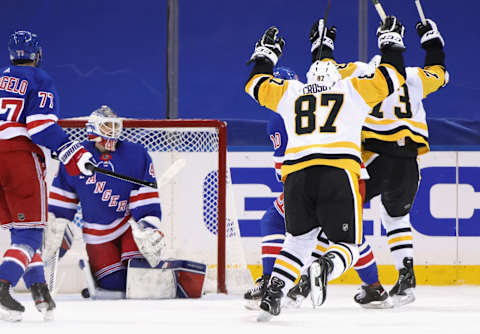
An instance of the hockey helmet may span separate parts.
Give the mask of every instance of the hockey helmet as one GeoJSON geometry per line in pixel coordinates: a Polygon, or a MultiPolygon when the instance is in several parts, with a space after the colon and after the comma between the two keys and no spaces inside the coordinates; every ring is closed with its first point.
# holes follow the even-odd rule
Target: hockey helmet
{"type": "Polygon", "coordinates": [[[273,76],[280,79],[289,80],[298,80],[298,76],[294,71],[287,67],[282,66],[278,66],[273,69],[273,76]]]}
{"type": "Polygon", "coordinates": [[[39,62],[42,56],[42,49],[39,42],[38,36],[28,31],[20,30],[10,35],[8,44],[8,48],[11,62],[18,60],[22,60],[35,61],[38,53],[39,56],[39,62]]]}
{"type": "Polygon", "coordinates": [[[318,83],[326,86],[331,87],[337,82],[341,80],[341,76],[336,67],[334,63],[330,61],[324,61],[316,60],[311,66],[309,70],[306,75],[308,83],[318,83]]]}
{"type": "Polygon", "coordinates": [[[121,134],[123,126],[122,121],[113,111],[110,107],[104,105],[93,111],[88,118],[88,122],[86,124],[86,130],[88,137],[88,139],[102,144],[108,151],[115,151],[116,144],[121,134]]]}

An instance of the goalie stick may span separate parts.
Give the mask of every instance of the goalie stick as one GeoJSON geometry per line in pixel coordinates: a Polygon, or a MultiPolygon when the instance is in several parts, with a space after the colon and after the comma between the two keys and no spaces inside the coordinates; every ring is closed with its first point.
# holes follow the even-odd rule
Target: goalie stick
{"type": "Polygon", "coordinates": [[[372,0],[372,1],[377,12],[382,22],[385,22],[386,14],[381,4],[378,0],[372,0]]]}
{"type": "Polygon", "coordinates": [[[87,169],[93,172],[96,172],[110,176],[121,180],[129,182],[134,184],[146,186],[153,188],[157,188],[157,183],[155,182],[151,182],[134,178],[132,177],[121,174],[105,169],[101,168],[87,162],[86,167],[87,169]]]}
{"type": "Polygon", "coordinates": [[[425,25],[427,24],[426,19],[423,11],[422,6],[420,2],[420,0],[415,0],[415,4],[420,18],[422,24],[425,25]]]}

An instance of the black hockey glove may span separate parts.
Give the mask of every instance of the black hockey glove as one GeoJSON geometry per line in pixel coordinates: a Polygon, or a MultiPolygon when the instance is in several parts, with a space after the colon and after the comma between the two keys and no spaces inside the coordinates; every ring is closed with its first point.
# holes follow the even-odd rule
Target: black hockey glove
{"type": "Polygon", "coordinates": [[[443,48],[445,44],[443,39],[441,35],[438,30],[436,23],[432,20],[426,18],[426,23],[425,25],[420,22],[417,23],[416,28],[418,34],[421,39],[421,44],[423,49],[436,48],[443,48]]]}
{"type": "Polygon", "coordinates": [[[283,51],[284,46],[285,42],[283,38],[278,36],[279,31],[277,27],[273,26],[266,30],[261,39],[256,43],[254,51],[248,63],[249,64],[254,61],[261,58],[268,59],[275,66],[283,51]]]}
{"type": "Polygon", "coordinates": [[[379,49],[383,50],[386,48],[393,48],[397,49],[404,50],[405,48],[403,41],[404,29],[403,25],[399,22],[397,18],[393,16],[387,16],[385,20],[379,27],[377,30],[378,44],[379,49]]]}
{"type": "Polygon", "coordinates": [[[336,37],[336,27],[332,26],[326,30],[324,23],[324,19],[320,19],[314,23],[310,32],[309,37],[310,43],[312,44],[311,49],[312,54],[320,45],[320,40],[323,30],[324,32],[323,44],[322,48],[329,48],[332,52],[334,49],[334,44],[336,37]]]}

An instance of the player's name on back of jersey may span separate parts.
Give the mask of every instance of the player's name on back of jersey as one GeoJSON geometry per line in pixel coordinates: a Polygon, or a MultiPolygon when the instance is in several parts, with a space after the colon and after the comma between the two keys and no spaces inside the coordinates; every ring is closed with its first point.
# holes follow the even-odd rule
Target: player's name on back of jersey
{"type": "Polygon", "coordinates": [[[326,86],[315,83],[311,83],[313,84],[308,84],[303,87],[303,94],[310,94],[319,93],[330,89],[331,87],[326,86]]]}
{"type": "Polygon", "coordinates": [[[0,90],[9,92],[22,95],[25,95],[28,85],[28,81],[26,80],[20,80],[19,78],[7,76],[2,76],[0,79],[0,90]]]}

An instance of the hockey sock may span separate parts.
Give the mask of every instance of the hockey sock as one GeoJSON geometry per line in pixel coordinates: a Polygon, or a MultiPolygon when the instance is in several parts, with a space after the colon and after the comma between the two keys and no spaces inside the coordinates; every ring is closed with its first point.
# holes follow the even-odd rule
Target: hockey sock
{"type": "Polygon", "coordinates": [[[358,246],[354,244],[342,243],[333,243],[328,249],[326,254],[332,254],[331,259],[333,263],[333,267],[331,272],[328,276],[328,282],[339,277],[345,272],[349,269],[357,262],[359,257],[359,253],[358,246]]]}
{"type": "Polygon", "coordinates": [[[262,246],[261,244],[263,275],[271,275],[275,260],[282,248],[285,238],[285,225],[284,218],[278,211],[276,207],[273,205],[268,208],[260,222],[260,227],[262,238],[262,246]]]}
{"type": "Polygon", "coordinates": [[[100,279],[97,279],[97,283],[99,287],[106,290],[119,291],[125,291],[126,289],[126,275],[127,271],[125,267],[123,269],[115,271],[111,273],[101,277],[100,279]]]}
{"type": "Polygon", "coordinates": [[[34,228],[30,229],[19,229],[14,228],[10,229],[11,239],[11,246],[6,251],[4,255],[2,264],[0,266],[0,279],[8,281],[14,286],[15,286],[23,275],[26,269],[32,260],[33,257],[36,250],[40,248],[42,239],[43,229],[34,228]]]}
{"type": "Polygon", "coordinates": [[[272,272],[272,277],[275,276],[279,278],[285,282],[285,286],[283,289],[284,294],[294,286],[296,281],[300,276],[303,265],[309,257],[316,243],[316,238],[320,229],[317,228],[305,234],[297,236],[292,236],[291,234],[287,233],[283,247],[275,262],[272,272]]]}
{"type": "Polygon", "coordinates": [[[403,262],[403,258],[408,257],[413,258],[413,239],[410,221],[410,216],[409,214],[399,217],[391,217],[382,204],[381,207],[381,221],[387,233],[388,244],[397,270],[399,270],[404,267],[403,262]]]}
{"type": "Polygon", "coordinates": [[[360,255],[358,260],[354,266],[354,268],[359,276],[363,283],[370,285],[379,281],[378,274],[378,270],[374,256],[371,247],[364,237],[362,243],[359,247],[359,251],[360,255]]]}
{"type": "Polygon", "coordinates": [[[44,272],[44,267],[42,259],[38,249],[31,261],[27,267],[23,276],[24,281],[27,289],[30,289],[31,285],[35,283],[46,283],[44,272]]]}
{"type": "Polygon", "coordinates": [[[15,286],[23,275],[25,271],[31,260],[33,254],[33,250],[28,245],[22,244],[12,244],[6,251],[3,257],[3,261],[0,267],[0,280],[4,280],[10,282],[12,286],[15,286]]]}

